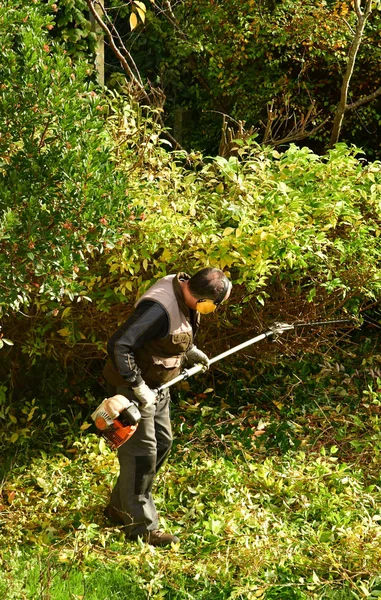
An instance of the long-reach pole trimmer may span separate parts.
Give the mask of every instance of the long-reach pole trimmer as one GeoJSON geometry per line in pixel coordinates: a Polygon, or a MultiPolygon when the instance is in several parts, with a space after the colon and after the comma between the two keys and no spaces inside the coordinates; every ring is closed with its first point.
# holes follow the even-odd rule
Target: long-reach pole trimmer
{"type": "MultiPolygon", "coordinates": [[[[105,399],[92,415],[92,417],[100,433],[113,449],[117,449],[130,438],[136,429],[140,420],[140,413],[135,403],[120,395],[112,397],[122,403],[125,401],[123,409],[116,418],[109,413],[107,406],[109,400],[105,399]]],[[[339,319],[337,320],[315,321],[316,322],[291,324],[281,323],[275,323],[268,331],[242,343],[210,359],[209,366],[239,351],[263,340],[297,328],[319,326],[346,323],[352,321],[352,319],[339,319]]],[[[197,364],[188,369],[184,369],[182,373],[170,381],[164,384],[155,390],[159,396],[163,391],[185,379],[205,370],[205,365],[197,364]]]]}
{"type": "MultiPolygon", "coordinates": [[[[317,322],[291,324],[281,323],[275,323],[268,331],[257,336],[238,345],[233,347],[209,360],[209,366],[243,349],[270,337],[279,335],[287,331],[293,330],[300,327],[309,327],[343,323],[352,321],[352,319],[340,319],[338,320],[316,321],[317,322]]],[[[156,391],[159,393],[180,382],[200,372],[205,370],[205,365],[197,364],[189,369],[186,369],[177,377],[159,387],[156,391]]]]}

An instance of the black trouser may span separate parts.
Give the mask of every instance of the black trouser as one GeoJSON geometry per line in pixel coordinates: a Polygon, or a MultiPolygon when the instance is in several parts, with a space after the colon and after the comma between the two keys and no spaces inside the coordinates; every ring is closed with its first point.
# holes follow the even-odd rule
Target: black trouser
{"type": "MultiPolygon", "coordinates": [[[[155,476],[168,454],[172,444],[172,435],[170,417],[170,395],[167,389],[161,396],[156,406],[144,409],[140,408],[142,417],[137,429],[133,436],[118,449],[120,472],[117,482],[112,492],[110,504],[123,517],[127,535],[131,537],[142,535],[148,531],[158,529],[158,516],[151,492],[155,476]]],[[[113,396],[115,393],[122,394],[130,399],[134,399],[133,392],[129,388],[123,386],[108,390],[113,396]]]]}

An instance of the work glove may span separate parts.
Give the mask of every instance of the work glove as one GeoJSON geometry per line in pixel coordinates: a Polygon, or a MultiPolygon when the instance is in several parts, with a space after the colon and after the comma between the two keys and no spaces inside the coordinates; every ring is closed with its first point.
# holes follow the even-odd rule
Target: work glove
{"type": "Polygon", "coordinates": [[[196,364],[200,364],[204,366],[205,370],[209,368],[209,360],[208,356],[194,345],[185,353],[186,360],[190,368],[196,364]]]}
{"type": "Polygon", "coordinates": [[[133,387],[133,391],[135,396],[139,402],[143,407],[150,407],[155,405],[157,401],[157,396],[156,392],[151,389],[145,382],[143,382],[136,387],[133,387]]]}

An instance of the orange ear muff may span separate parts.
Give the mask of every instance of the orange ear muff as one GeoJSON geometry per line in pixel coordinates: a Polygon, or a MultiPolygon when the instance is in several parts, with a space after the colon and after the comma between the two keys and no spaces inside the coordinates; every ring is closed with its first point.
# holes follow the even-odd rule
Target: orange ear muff
{"type": "Polygon", "coordinates": [[[217,306],[214,301],[213,301],[209,299],[201,299],[197,301],[196,308],[197,311],[202,314],[208,314],[215,311],[217,307],[217,306]]]}

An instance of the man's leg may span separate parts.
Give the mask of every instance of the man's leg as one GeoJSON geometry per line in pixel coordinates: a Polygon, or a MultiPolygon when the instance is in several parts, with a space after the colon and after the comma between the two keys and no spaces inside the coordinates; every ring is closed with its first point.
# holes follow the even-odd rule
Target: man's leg
{"type": "MultiPolygon", "coordinates": [[[[151,407],[142,411],[142,417],[136,431],[132,437],[118,449],[118,456],[120,468],[120,474],[111,496],[110,507],[123,518],[126,534],[133,538],[158,528],[158,516],[151,492],[153,482],[156,472],[157,448],[154,423],[155,407],[151,407]]],[[[132,398],[130,390],[117,388],[117,392],[132,398]]]]}
{"type": "Polygon", "coordinates": [[[157,406],[157,410],[155,416],[155,432],[157,443],[157,454],[156,473],[158,472],[168,455],[170,451],[173,442],[170,415],[170,395],[169,390],[165,390],[157,406]]]}
{"type": "MultiPolygon", "coordinates": [[[[151,491],[155,475],[169,452],[172,441],[169,407],[170,395],[167,391],[158,402],[156,406],[142,411],[142,418],[134,435],[118,449],[118,455],[120,466],[120,475],[111,496],[111,501],[105,512],[111,519],[124,525],[125,533],[132,539],[141,536],[154,546],[165,546],[179,541],[177,537],[158,530],[158,517],[151,491]]],[[[118,387],[115,391],[133,399],[130,389],[122,389],[118,387]]]]}

